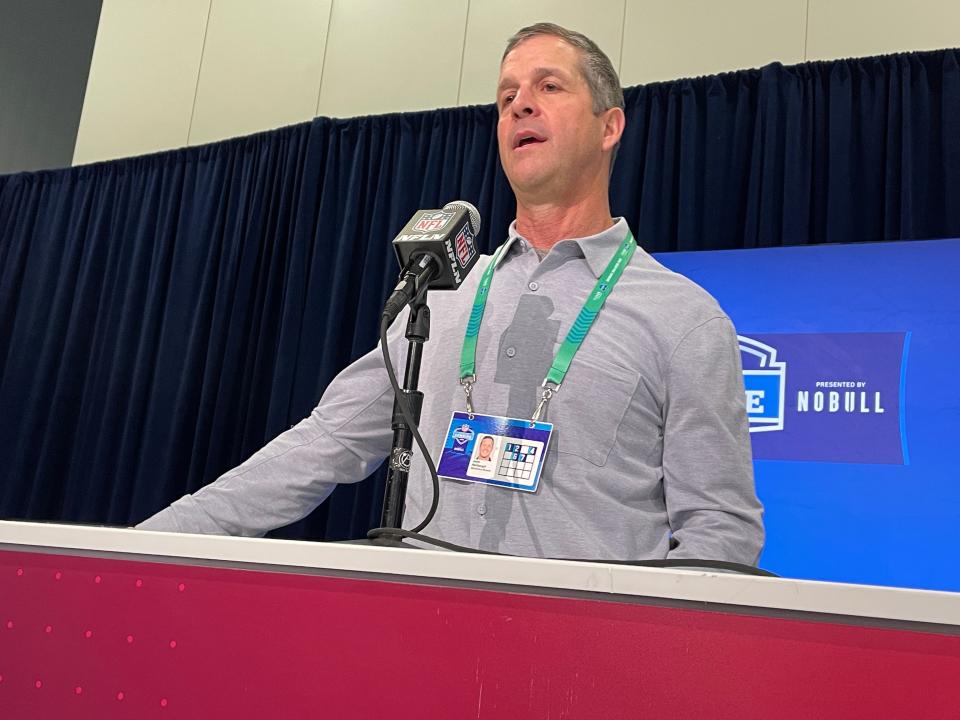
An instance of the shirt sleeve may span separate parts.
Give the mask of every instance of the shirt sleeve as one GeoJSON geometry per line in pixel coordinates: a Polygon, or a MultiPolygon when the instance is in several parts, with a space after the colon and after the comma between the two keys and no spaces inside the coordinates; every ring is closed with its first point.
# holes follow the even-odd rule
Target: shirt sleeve
{"type": "MultiPolygon", "coordinates": [[[[330,495],[338,483],[360,481],[379,465],[389,453],[392,442],[391,421],[393,394],[379,347],[352,363],[331,382],[318,405],[308,417],[271,441],[246,461],[195,493],[186,495],[138,525],[137,529],[161,531],[235,535],[256,537],[305,517],[330,495]]],[[[389,340],[394,365],[402,359],[404,316],[390,327],[389,340]]]]}
{"type": "Polygon", "coordinates": [[[728,317],[716,317],[698,326],[685,335],[673,353],[670,361],[664,410],[663,471],[664,493],[674,543],[667,558],[724,560],[756,565],[764,541],[763,510],[755,491],[742,371],[736,334],[728,317]]]}

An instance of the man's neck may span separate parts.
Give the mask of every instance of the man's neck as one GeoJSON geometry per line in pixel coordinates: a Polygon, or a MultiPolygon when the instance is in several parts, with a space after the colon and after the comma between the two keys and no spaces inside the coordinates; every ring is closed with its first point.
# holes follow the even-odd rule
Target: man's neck
{"type": "Polygon", "coordinates": [[[546,204],[538,205],[525,205],[518,200],[516,226],[517,232],[531,243],[534,248],[546,252],[557,243],[565,239],[585,237],[599,233],[611,227],[614,223],[610,213],[608,201],[604,197],[602,202],[582,203],[566,206],[546,204]]]}

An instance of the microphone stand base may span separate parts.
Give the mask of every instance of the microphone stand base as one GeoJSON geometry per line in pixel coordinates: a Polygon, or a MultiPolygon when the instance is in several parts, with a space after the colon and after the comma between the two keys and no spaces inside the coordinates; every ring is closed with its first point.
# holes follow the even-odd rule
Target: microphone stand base
{"type": "Polygon", "coordinates": [[[336,544],[350,544],[364,546],[389,547],[393,547],[409,549],[423,549],[415,545],[404,542],[403,538],[383,537],[377,537],[372,539],[366,538],[352,540],[336,541],[336,544]]]}

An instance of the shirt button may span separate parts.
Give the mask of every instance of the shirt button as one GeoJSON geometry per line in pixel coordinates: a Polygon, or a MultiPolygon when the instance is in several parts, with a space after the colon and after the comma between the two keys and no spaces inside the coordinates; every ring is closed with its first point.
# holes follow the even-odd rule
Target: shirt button
{"type": "Polygon", "coordinates": [[[528,285],[529,290],[533,291],[537,291],[539,288],[539,284],[535,281],[531,281],[528,285]]]}
{"type": "Polygon", "coordinates": [[[505,355],[506,353],[507,357],[512,358],[516,355],[516,350],[513,346],[506,348],[505,355]]]}
{"type": "Polygon", "coordinates": [[[478,514],[482,516],[486,513],[487,509],[485,505],[481,504],[477,506],[477,510],[478,514]]]}

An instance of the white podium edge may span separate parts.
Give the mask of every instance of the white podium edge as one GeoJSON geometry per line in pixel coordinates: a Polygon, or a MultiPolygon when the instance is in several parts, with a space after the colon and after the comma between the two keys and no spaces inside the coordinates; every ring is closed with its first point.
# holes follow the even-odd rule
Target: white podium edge
{"type": "Polygon", "coordinates": [[[576,596],[762,615],[787,616],[802,615],[805,619],[873,625],[960,635],[960,593],[742,575],[702,570],[649,568],[605,563],[514,557],[346,544],[167,533],[122,528],[9,521],[0,521],[0,550],[93,556],[139,561],[232,567],[446,585],[457,584],[508,592],[576,596]]]}

